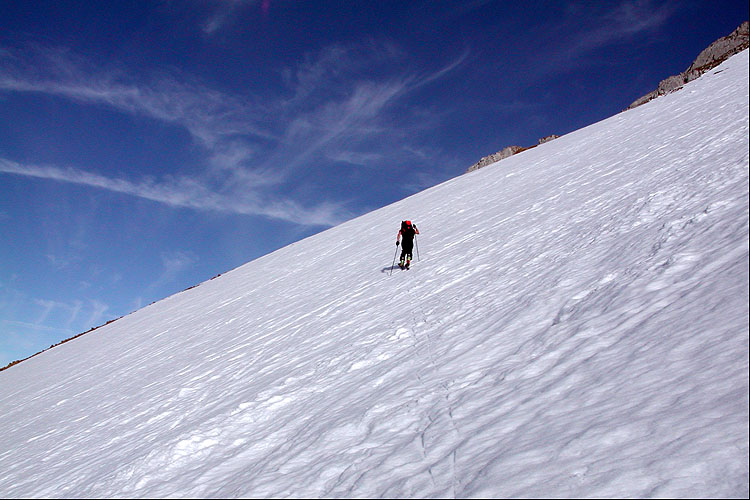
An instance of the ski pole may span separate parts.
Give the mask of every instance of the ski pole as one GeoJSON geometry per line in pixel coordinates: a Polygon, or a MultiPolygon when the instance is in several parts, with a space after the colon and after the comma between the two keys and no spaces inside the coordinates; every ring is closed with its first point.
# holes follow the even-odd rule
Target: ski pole
{"type": "Polygon", "coordinates": [[[396,256],[398,252],[398,245],[397,245],[392,264],[389,274],[389,276],[392,275],[393,267],[395,266],[395,262],[396,256]]]}
{"type": "Polygon", "coordinates": [[[415,242],[417,257],[417,261],[420,261],[419,256],[418,241],[416,233],[415,235],[415,242]]]}

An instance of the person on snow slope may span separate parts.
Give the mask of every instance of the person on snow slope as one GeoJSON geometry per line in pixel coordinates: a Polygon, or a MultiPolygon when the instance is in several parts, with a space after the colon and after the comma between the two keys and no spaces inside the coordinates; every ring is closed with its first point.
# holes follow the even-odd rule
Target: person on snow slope
{"type": "Polygon", "coordinates": [[[401,221],[401,227],[398,233],[396,243],[397,247],[399,245],[402,238],[404,239],[401,245],[402,250],[399,263],[399,267],[402,269],[409,269],[412,257],[412,253],[415,235],[420,234],[418,228],[409,220],[401,221]]]}

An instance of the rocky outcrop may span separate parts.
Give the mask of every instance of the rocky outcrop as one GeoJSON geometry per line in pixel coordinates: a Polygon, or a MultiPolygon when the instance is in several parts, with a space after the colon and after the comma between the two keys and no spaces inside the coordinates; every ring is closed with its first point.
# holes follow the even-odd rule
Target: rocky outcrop
{"type": "Polygon", "coordinates": [[[481,160],[468,168],[466,172],[470,172],[499,161],[518,153],[535,147],[558,138],[559,136],[555,134],[538,139],[538,144],[526,148],[519,146],[509,146],[504,148],[500,151],[491,155],[486,156],[480,159],[481,160]]]}
{"type": "MultiPolygon", "coordinates": [[[[688,69],[678,75],[671,76],[660,82],[656,90],[634,101],[627,109],[631,109],[643,104],[657,97],[679,89],[686,83],[699,77],[706,72],[714,68],[733,55],[747,49],[750,45],[749,41],[748,28],[749,23],[746,21],[730,34],[717,40],[701,52],[688,69]]],[[[470,172],[499,161],[522,151],[536,147],[535,145],[529,147],[509,146],[496,153],[484,157],[466,170],[470,172]]],[[[539,139],[538,144],[542,144],[558,138],[557,134],[539,139]]]]}
{"type": "Polygon", "coordinates": [[[701,52],[688,69],[678,75],[674,75],[660,82],[657,89],[634,101],[627,109],[632,109],[660,96],[680,89],[684,84],[696,79],[706,72],[714,68],[733,55],[749,48],[748,22],[746,21],[730,34],[717,40],[701,52]]]}
{"type": "Polygon", "coordinates": [[[473,171],[511,156],[524,149],[519,146],[508,146],[498,152],[491,155],[486,156],[482,158],[476,163],[467,169],[467,173],[473,171]]]}
{"type": "Polygon", "coordinates": [[[538,140],[538,144],[540,144],[540,145],[553,140],[559,138],[559,136],[554,134],[549,136],[541,138],[538,140]]]}

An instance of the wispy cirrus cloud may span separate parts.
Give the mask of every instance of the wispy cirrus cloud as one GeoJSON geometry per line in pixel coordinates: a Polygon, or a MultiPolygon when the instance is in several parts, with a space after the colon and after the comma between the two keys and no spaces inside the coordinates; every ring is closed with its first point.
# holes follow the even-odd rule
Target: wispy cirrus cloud
{"type": "Polygon", "coordinates": [[[158,289],[172,282],[182,272],[186,270],[196,263],[198,258],[195,254],[189,251],[172,251],[161,253],[162,266],[163,268],[161,273],[158,277],[147,289],[152,290],[158,289]]]}
{"type": "Polygon", "coordinates": [[[90,300],[91,307],[90,314],[86,320],[85,324],[92,325],[91,327],[100,326],[104,320],[105,314],[109,309],[109,305],[97,300],[90,300]]]}
{"type": "Polygon", "coordinates": [[[638,36],[643,36],[660,28],[677,10],[679,4],[668,2],[659,2],[652,0],[624,0],[626,1],[593,3],[577,1],[568,2],[560,17],[554,23],[539,27],[535,33],[538,43],[551,49],[538,55],[544,58],[544,65],[535,60],[531,71],[543,76],[562,71],[568,71],[592,62],[590,55],[596,51],[618,43],[630,42],[638,36]]]}
{"type": "Polygon", "coordinates": [[[2,323],[6,325],[21,327],[25,330],[28,330],[36,332],[47,332],[58,333],[68,335],[72,335],[74,331],[66,328],[53,327],[37,323],[32,323],[14,320],[3,320],[2,323]]]}
{"type": "Polygon", "coordinates": [[[223,94],[200,85],[165,77],[150,83],[137,82],[125,76],[122,70],[106,71],[93,69],[90,64],[61,50],[37,50],[27,60],[15,55],[4,57],[7,63],[0,71],[0,92],[30,92],[56,96],[87,104],[108,106],[126,114],[141,115],[186,129],[207,154],[208,164],[205,173],[199,176],[171,175],[158,180],[147,178],[137,181],[109,177],[79,168],[23,164],[3,159],[0,168],[4,172],[89,186],[143,198],[173,206],[276,218],[302,225],[332,225],[348,218],[351,214],[336,203],[326,203],[310,207],[279,196],[269,196],[269,187],[283,183],[293,162],[287,153],[275,161],[269,161],[268,144],[279,144],[281,140],[260,123],[265,116],[279,116],[278,110],[269,111],[268,106],[250,104],[247,99],[223,94]],[[267,149],[259,152],[252,142],[259,138],[267,149]],[[255,159],[260,154],[266,158],[255,159]]]}
{"type": "Polygon", "coordinates": [[[149,177],[138,180],[110,177],[82,168],[22,163],[0,158],[0,172],[83,185],[144,198],[171,206],[270,217],[304,225],[333,225],[353,215],[343,204],[330,200],[310,204],[283,195],[286,184],[295,178],[295,173],[315,159],[346,161],[353,165],[389,156],[388,145],[397,134],[389,108],[405,95],[442,77],[461,65],[466,54],[437,71],[418,76],[393,68],[403,62],[403,55],[394,44],[369,41],[362,44],[334,45],[307,56],[297,68],[282,70],[287,88],[274,99],[258,99],[249,94],[240,97],[213,90],[185,76],[161,75],[158,79],[138,80],[122,68],[100,68],[64,50],[34,49],[26,57],[7,49],[0,56],[5,63],[0,70],[0,92],[24,92],[51,95],[90,105],[105,106],[126,114],[139,115],[184,128],[206,154],[207,162],[203,174],[180,175],[179,171],[159,179],[149,177]]]}
{"type": "Polygon", "coordinates": [[[275,135],[261,124],[270,111],[260,103],[215,91],[194,82],[186,75],[162,76],[149,81],[137,81],[122,68],[98,67],[66,50],[35,47],[22,54],[0,57],[5,63],[0,71],[0,91],[30,92],[57,96],[84,103],[107,106],[128,114],[141,115],[183,127],[196,139],[210,149],[225,138],[239,135],[272,139],[275,135]]]}
{"type": "Polygon", "coordinates": [[[211,190],[204,182],[188,177],[170,177],[159,182],[148,179],[138,182],[104,176],[70,167],[66,168],[20,164],[0,157],[0,172],[63,182],[108,190],[165,204],[169,206],[267,217],[305,225],[315,225],[330,226],[345,220],[348,214],[340,205],[333,203],[324,203],[310,209],[290,200],[271,201],[253,197],[253,192],[243,195],[234,191],[230,193],[221,193],[211,190]]]}
{"type": "Polygon", "coordinates": [[[211,36],[232,20],[238,9],[258,4],[260,3],[264,13],[267,13],[269,6],[269,0],[262,0],[262,2],[258,0],[216,0],[213,9],[207,18],[202,24],[201,28],[204,34],[211,36]]]}
{"type": "Polygon", "coordinates": [[[44,333],[57,333],[65,336],[58,336],[56,342],[85,329],[100,325],[105,313],[109,308],[108,304],[95,300],[73,300],[69,302],[63,301],[29,297],[25,293],[13,288],[3,287],[0,291],[0,312],[4,316],[12,317],[17,316],[20,310],[30,309],[31,321],[23,321],[11,319],[2,319],[3,324],[19,328],[19,332],[44,333]]]}
{"type": "MultiPolygon", "coordinates": [[[[345,46],[338,43],[326,48],[314,57],[310,54],[294,72],[286,71],[284,76],[293,97],[283,101],[283,107],[291,118],[281,141],[287,151],[293,152],[287,165],[294,167],[303,163],[318,152],[328,158],[360,166],[378,159],[385,160],[392,157],[394,150],[389,144],[397,143],[409,149],[408,139],[400,131],[414,127],[414,116],[409,116],[406,125],[403,117],[396,118],[387,111],[403,98],[440,79],[462,66],[469,56],[468,50],[441,68],[419,74],[411,70],[408,58],[395,44],[369,41],[358,44],[345,46]],[[362,146],[376,140],[380,147],[362,146]],[[367,147],[363,150],[350,149],[354,146],[367,147]],[[288,113],[292,109],[296,109],[297,113],[288,113]]],[[[412,149],[420,148],[415,144],[412,149]]]]}
{"type": "Polygon", "coordinates": [[[335,156],[330,150],[340,151],[341,143],[361,142],[372,136],[385,134],[388,127],[379,123],[378,117],[383,110],[407,89],[404,82],[394,81],[380,84],[363,83],[356,86],[345,100],[330,102],[317,108],[313,111],[299,116],[291,123],[282,142],[286,145],[285,154],[288,159],[285,163],[285,168],[294,168],[309,160],[311,156],[321,151],[329,151],[323,154],[335,156]]]}
{"type": "Polygon", "coordinates": [[[609,9],[593,16],[594,25],[592,29],[581,33],[573,42],[569,50],[573,53],[590,51],[622,40],[626,40],[641,33],[655,30],[661,26],[672,16],[676,9],[675,5],[669,3],[655,2],[651,0],[630,0],[619,3],[609,5],[609,9]]]}
{"type": "Polygon", "coordinates": [[[390,76],[408,62],[405,54],[396,44],[369,39],[360,43],[352,44],[333,43],[316,52],[307,53],[299,64],[292,68],[285,68],[281,71],[286,87],[290,90],[291,96],[283,102],[285,109],[308,109],[330,100],[332,96],[339,98],[346,95],[352,89],[352,82],[376,81],[379,76],[390,76]]]}
{"type": "Polygon", "coordinates": [[[106,304],[97,300],[88,300],[88,307],[84,307],[84,302],[80,300],[75,300],[70,303],[53,300],[41,299],[34,299],[33,302],[39,310],[37,320],[33,323],[27,323],[23,325],[29,328],[40,331],[56,331],[66,333],[72,333],[74,324],[80,319],[80,313],[85,310],[88,314],[87,319],[83,321],[84,328],[89,328],[101,325],[103,316],[110,307],[106,304]],[[51,315],[60,316],[53,321],[66,326],[63,328],[49,326],[51,315]]]}

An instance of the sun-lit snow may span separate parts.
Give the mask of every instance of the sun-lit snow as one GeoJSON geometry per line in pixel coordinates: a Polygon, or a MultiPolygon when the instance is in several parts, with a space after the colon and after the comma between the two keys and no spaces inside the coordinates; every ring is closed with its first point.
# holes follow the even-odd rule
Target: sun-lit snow
{"type": "Polygon", "coordinates": [[[289,246],[0,372],[0,496],[5,497],[261,497],[748,497],[748,54],[747,50],[677,92],[453,180],[289,246]],[[391,270],[399,221],[405,217],[417,222],[419,259],[409,271],[391,270]]]}

